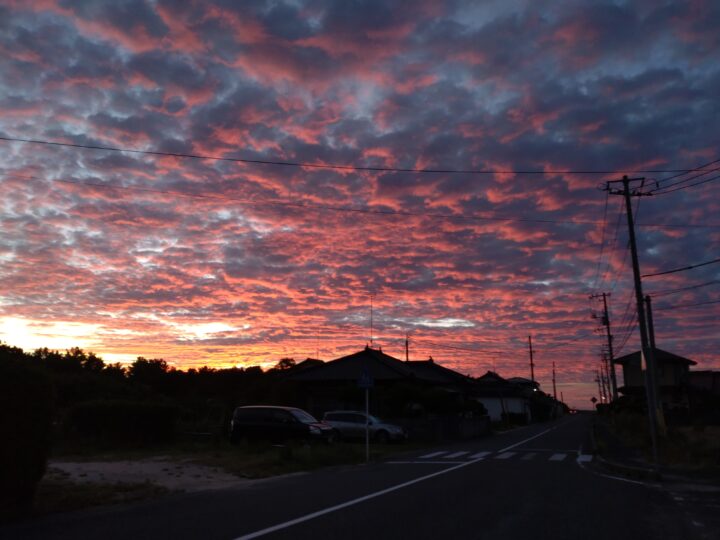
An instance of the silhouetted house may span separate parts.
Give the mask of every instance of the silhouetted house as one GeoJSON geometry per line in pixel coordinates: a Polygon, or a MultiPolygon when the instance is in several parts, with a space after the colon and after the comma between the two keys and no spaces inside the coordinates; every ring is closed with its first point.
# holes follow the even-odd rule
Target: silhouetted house
{"type": "Polygon", "coordinates": [[[300,389],[298,393],[303,396],[302,406],[318,416],[329,410],[355,410],[364,408],[365,385],[371,384],[370,408],[373,413],[395,417],[425,417],[433,414],[442,416],[453,415],[460,417],[480,410],[476,402],[470,399],[475,387],[471,378],[437,364],[432,359],[424,361],[402,361],[374,348],[366,347],[358,352],[302,370],[288,370],[286,380],[295,383],[300,389]]]}
{"type": "Polygon", "coordinates": [[[532,421],[530,395],[533,391],[533,386],[528,387],[525,381],[537,385],[526,379],[517,378],[515,383],[502,377],[493,371],[489,371],[476,379],[474,394],[474,399],[483,404],[491,420],[497,422],[506,420],[527,423],[532,421]]]}
{"type": "MultiPolygon", "coordinates": [[[[690,366],[697,365],[695,361],[689,359],[658,348],[654,348],[657,383],[659,391],[658,395],[662,404],[667,408],[686,408],[688,404],[688,390],[690,379],[690,366]]],[[[614,364],[622,366],[624,384],[618,388],[619,392],[627,396],[643,396],[645,392],[645,380],[642,363],[641,351],[637,351],[615,359],[614,364]]]]}
{"type": "Polygon", "coordinates": [[[321,360],[310,358],[306,358],[306,359],[283,371],[286,373],[295,373],[318,366],[325,363],[321,360]]]}
{"type": "Polygon", "coordinates": [[[511,377],[507,379],[508,383],[516,385],[524,388],[530,391],[539,391],[540,386],[538,382],[527,378],[521,377],[511,377]]]}

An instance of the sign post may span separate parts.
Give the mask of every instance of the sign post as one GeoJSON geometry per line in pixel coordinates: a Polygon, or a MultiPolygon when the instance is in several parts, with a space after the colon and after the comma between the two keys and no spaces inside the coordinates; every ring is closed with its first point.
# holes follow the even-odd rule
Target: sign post
{"type": "Polygon", "coordinates": [[[363,388],[365,391],[365,450],[366,464],[370,462],[369,441],[369,390],[373,387],[374,383],[373,378],[365,368],[359,378],[357,383],[359,388],[363,388]]]}

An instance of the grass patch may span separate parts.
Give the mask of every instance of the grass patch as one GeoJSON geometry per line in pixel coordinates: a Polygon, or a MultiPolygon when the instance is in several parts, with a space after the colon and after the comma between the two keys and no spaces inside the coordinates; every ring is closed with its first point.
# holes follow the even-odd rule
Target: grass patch
{"type": "MultiPolygon", "coordinates": [[[[306,445],[297,443],[287,445],[251,444],[229,445],[197,456],[195,462],[221,468],[233,474],[247,478],[260,478],[302,471],[308,471],[330,466],[361,464],[365,463],[365,446],[361,443],[356,444],[344,442],[331,445],[306,445]]],[[[427,445],[375,445],[370,448],[370,462],[378,461],[393,455],[427,447],[427,445]]]]}
{"type": "Polygon", "coordinates": [[[106,483],[76,482],[71,480],[68,474],[58,470],[50,468],[40,483],[34,500],[33,515],[40,516],[52,513],[72,511],[97,506],[137,501],[152,498],[168,493],[167,489],[148,482],[140,483],[106,483]]]}
{"type": "MultiPolygon", "coordinates": [[[[135,460],[155,458],[192,462],[222,469],[243,478],[261,478],[301,471],[307,471],[329,466],[360,464],[365,462],[365,443],[338,442],[332,445],[293,443],[282,445],[273,445],[269,443],[231,444],[224,439],[214,440],[209,438],[205,440],[185,440],[167,444],[120,448],[94,447],[90,444],[77,445],[69,444],[54,448],[53,459],[73,462],[135,460]]],[[[375,461],[397,454],[425,448],[432,445],[426,443],[406,443],[402,444],[370,444],[370,460],[375,461]]]]}
{"type": "MultiPolygon", "coordinates": [[[[720,474],[720,426],[672,426],[667,429],[667,435],[658,439],[659,460],[663,466],[684,470],[720,474]]],[[[651,460],[652,450],[647,417],[643,415],[624,413],[611,416],[607,425],[612,434],[620,440],[626,447],[638,449],[647,460],[651,460]]],[[[606,442],[601,438],[597,440],[600,451],[606,446],[606,442]]]]}

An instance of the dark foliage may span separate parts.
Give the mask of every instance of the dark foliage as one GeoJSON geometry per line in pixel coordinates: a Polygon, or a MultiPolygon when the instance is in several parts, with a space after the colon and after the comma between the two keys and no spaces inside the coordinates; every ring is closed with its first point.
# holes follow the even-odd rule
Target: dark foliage
{"type": "Polygon", "coordinates": [[[153,443],[171,440],[175,434],[175,428],[179,410],[177,406],[169,403],[125,400],[99,400],[97,401],[85,401],[74,406],[69,410],[66,420],[66,428],[70,434],[90,438],[97,441],[123,444],[145,442],[153,443]]]}
{"type": "Polygon", "coordinates": [[[30,512],[37,485],[44,473],[50,449],[50,441],[53,397],[50,380],[41,370],[25,361],[25,357],[21,350],[0,344],[0,431],[4,440],[0,447],[0,521],[25,516],[30,512]]]}

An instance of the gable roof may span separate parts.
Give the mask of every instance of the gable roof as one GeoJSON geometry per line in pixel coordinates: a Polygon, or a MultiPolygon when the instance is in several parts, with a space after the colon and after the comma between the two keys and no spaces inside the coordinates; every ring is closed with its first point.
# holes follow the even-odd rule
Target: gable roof
{"type": "Polygon", "coordinates": [[[367,347],[355,353],[288,375],[288,379],[299,381],[339,381],[358,380],[363,373],[367,373],[375,380],[399,380],[413,377],[414,373],[401,361],[376,349],[367,347]]]}
{"type": "Polygon", "coordinates": [[[481,376],[476,379],[477,382],[483,384],[508,384],[508,381],[495,372],[488,370],[485,374],[481,376]]]}
{"type": "MultiPolygon", "coordinates": [[[[655,347],[653,350],[656,362],[663,363],[676,363],[685,364],[689,366],[698,364],[695,361],[655,347]]],[[[641,360],[641,351],[636,351],[615,359],[614,358],[613,364],[623,365],[639,363],[641,360]]]]}
{"type": "Polygon", "coordinates": [[[405,362],[404,366],[410,369],[418,379],[437,384],[465,385],[470,383],[471,379],[465,375],[441,365],[431,359],[423,361],[413,361],[405,362]]]}
{"type": "Polygon", "coordinates": [[[355,353],[330,361],[312,366],[302,370],[288,370],[287,379],[297,381],[358,381],[363,374],[367,373],[376,381],[392,381],[409,380],[420,381],[435,385],[454,386],[470,385],[471,381],[469,377],[439,364],[432,360],[422,361],[403,361],[384,353],[379,349],[367,347],[355,353]]]}

